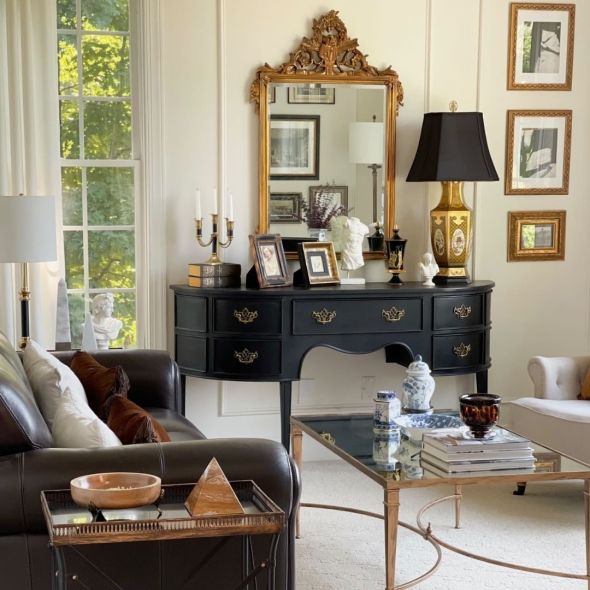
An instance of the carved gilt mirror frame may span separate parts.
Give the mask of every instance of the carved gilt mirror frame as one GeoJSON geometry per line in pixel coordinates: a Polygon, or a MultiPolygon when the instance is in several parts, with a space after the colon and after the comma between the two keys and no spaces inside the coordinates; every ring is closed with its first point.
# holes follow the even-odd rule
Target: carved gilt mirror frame
{"type": "MultiPolygon", "coordinates": [[[[268,233],[270,128],[268,115],[269,105],[268,97],[269,83],[279,83],[384,85],[386,91],[385,112],[385,198],[384,231],[387,238],[391,237],[395,222],[395,159],[396,117],[403,102],[403,88],[397,73],[389,67],[381,71],[368,63],[367,58],[358,48],[358,39],[349,39],[346,26],[333,10],[313,21],[311,38],[304,37],[300,45],[290,55],[290,60],[275,69],[267,64],[258,69],[250,91],[250,102],[254,102],[259,118],[259,218],[258,233],[268,233]]],[[[364,259],[382,259],[385,255],[380,252],[363,252],[364,259]]]]}

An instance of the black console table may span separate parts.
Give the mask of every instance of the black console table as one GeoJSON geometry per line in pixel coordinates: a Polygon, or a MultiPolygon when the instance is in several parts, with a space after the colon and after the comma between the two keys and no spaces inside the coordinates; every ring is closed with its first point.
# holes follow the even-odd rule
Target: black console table
{"type": "Polygon", "coordinates": [[[280,383],[281,432],[282,442],[288,449],[292,383],[300,379],[302,363],[307,353],[315,347],[326,346],[346,353],[365,354],[384,348],[386,361],[408,366],[417,353],[430,365],[433,376],[476,374],[478,392],[487,392],[487,373],[490,366],[491,295],[494,285],[492,281],[476,281],[466,285],[424,287],[421,283],[348,285],[315,288],[229,289],[201,289],[180,285],[170,286],[175,294],[175,357],[180,369],[183,388],[183,414],[186,376],[212,379],[280,383]]]}

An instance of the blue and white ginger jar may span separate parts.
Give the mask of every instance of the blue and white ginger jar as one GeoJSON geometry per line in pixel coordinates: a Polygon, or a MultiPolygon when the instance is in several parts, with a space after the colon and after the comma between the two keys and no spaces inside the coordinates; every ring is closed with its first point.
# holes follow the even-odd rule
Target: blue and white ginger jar
{"type": "Polygon", "coordinates": [[[389,430],[398,428],[394,422],[395,418],[399,417],[401,412],[401,403],[397,396],[395,391],[377,391],[377,399],[374,399],[375,404],[374,409],[373,428],[379,430],[389,430]]]}
{"type": "Polygon", "coordinates": [[[411,363],[406,371],[407,375],[403,382],[404,402],[404,409],[413,412],[427,412],[431,411],[430,401],[435,389],[435,384],[434,380],[430,374],[431,372],[427,363],[423,362],[421,355],[416,355],[414,362],[411,363]]]}

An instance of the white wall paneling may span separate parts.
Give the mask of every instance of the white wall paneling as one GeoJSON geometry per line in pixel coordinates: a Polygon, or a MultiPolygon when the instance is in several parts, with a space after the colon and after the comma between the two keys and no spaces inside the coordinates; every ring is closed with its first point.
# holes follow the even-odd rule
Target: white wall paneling
{"type": "MultiPolygon", "coordinates": [[[[532,393],[525,366],[530,355],[585,354],[590,350],[589,307],[590,200],[586,197],[589,175],[585,161],[590,150],[590,115],[586,103],[590,90],[590,42],[580,25],[589,21],[590,3],[577,2],[573,92],[510,92],[506,90],[509,13],[509,0],[372,0],[369,8],[352,0],[341,0],[338,5],[341,17],[373,65],[397,69],[405,91],[405,103],[398,118],[396,166],[396,216],[402,235],[408,239],[406,280],[418,280],[417,264],[428,245],[428,212],[439,200],[441,186],[404,182],[417,146],[424,111],[447,110],[450,100],[457,100],[460,110],[483,110],[491,153],[501,179],[504,173],[506,110],[515,108],[574,109],[574,123],[569,196],[504,196],[502,182],[479,184],[475,196],[472,184],[466,184],[466,200],[475,210],[476,243],[472,271],[476,278],[494,280],[491,390],[509,399],[532,393]],[[507,212],[513,209],[567,209],[566,262],[506,263],[507,212]]],[[[256,68],[265,62],[275,66],[287,60],[289,52],[310,32],[312,19],[334,7],[324,1],[306,0],[288,4],[271,0],[167,0],[162,6],[165,162],[167,217],[167,283],[186,283],[187,263],[205,259],[206,252],[195,243],[193,215],[195,187],[201,187],[204,211],[211,211],[212,186],[217,185],[224,197],[228,188],[235,194],[236,240],[224,254],[226,260],[243,264],[243,277],[251,265],[247,235],[255,230],[258,211],[257,115],[247,99],[256,68]]],[[[187,415],[209,436],[262,436],[279,439],[278,384],[226,383],[220,388],[216,382],[188,378],[187,415]]],[[[376,376],[376,387],[400,389],[405,370],[385,363],[383,351],[363,356],[344,355],[328,349],[316,349],[306,357],[302,377],[315,379],[316,404],[299,407],[296,387],[293,413],[369,409],[373,403],[361,399],[361,376],[376,376]]],[[[474,390],[473,377],[439,378],[433,402],[438,407],[455,407],[458,394],[474,390]]],[[[389,280],[383,262],[371,262],[363,272],[369,281],[389,280]]],[[[173,350],[172,294],[168,297],[169,349],[173,350]]],[[[210,228],[209,218],[204,221],[205,236],[210,228]]]]}

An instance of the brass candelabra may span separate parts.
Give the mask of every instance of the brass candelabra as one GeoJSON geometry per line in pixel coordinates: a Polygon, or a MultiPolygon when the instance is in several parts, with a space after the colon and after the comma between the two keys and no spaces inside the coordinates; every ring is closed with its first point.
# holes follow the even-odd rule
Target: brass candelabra
{"type": "Polygon", "coordinates": [[[211,236],[208,242],[204,243],[202,239],[202,218],[195,218],[196,230],[196,236],[199,244],[203,247],[213,246],[211,256],[204,264],[213,265],[220,265],[224,263],[219,259],[217,251],[218,247],[227,248],[233,240],[234,222],[229,220],[226,217],[227,237],[227,241],[223,242],[219,241],[218,225],[219,215],[216,213],[212,213],[212,231],[211,236]]]}

